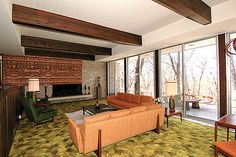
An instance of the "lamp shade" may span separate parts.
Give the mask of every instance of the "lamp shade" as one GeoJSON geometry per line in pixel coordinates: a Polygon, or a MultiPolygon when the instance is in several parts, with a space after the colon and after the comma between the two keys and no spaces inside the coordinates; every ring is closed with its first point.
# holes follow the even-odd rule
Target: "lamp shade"
{"type": "Polygon", "coordinates": [[[167,96],[172,96],[177,94],[177,81],[176,80],[172,80],[170,81],[166,81],[165,85],[166,95],[167,96]]]}
{"type": "Polygon", "coordinates": [[[39,91],[39,79],[29,79],[28,82],[28,91],[32,92],[39,91]]]}

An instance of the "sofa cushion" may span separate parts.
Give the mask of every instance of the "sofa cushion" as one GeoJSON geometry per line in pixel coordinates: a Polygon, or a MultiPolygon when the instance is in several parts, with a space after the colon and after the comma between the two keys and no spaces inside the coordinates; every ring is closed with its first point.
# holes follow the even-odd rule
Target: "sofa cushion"
{"type": "Polygon", "coordinates": [[[145,111],[146,110],[146,106],[137,106],[139,107],[130,108],[131,113],[135,113],[145,111]]]}
{"type": "Polygon", "coordinates": [[[139,104],[131,102],[125,101],[124,101],[119,105],[124,106],[128,107],[126,108],[131,108],[135,107],[140,106],[139,104]]]}
{"type": "Polygon", "coordinates": [[[124,100],[124,93],[117,93],[117,97],[122,100],[124,100]]]}
{"type": "Polygon", "coordinates": [[[106,120],[110,118],[110,112],[105,112],[107,113],[102,113],[94,115],[95,116],[90,116],[84,117],[84,122],[87,123],[92,123],[100,121],[106,120]]]}
{"type": "Polygon", "coordinates": [[[133,95],[132,96],[132,102],[140,104],[140,95],[135,94],[133,95]]]}
{"type": "Polygon", "coordinates": [[[161,106],[156,104],[152,104],[150,105],[146,105],[147,110],[149,110],[161,108],[161,106]]]}
{"type": "Polygon", "coordinates": [[[124,93],[124,100],[127,101],[131,102],[132,98],[132,94],[126,93],[124,93]]]}
{"type": "Polygon", "coordinates": [[[121,110],[115,111],[110,113],[110,117],[113,118],[115,118],[123,116],[130,114],[130,110],[128,109],[123,109],[125,110],[121,110]]]}
{"type": "Polygon", "coordinates": [[[153,101],[152,97],[148,96],[145,96],[141,95],[140,97],[140,101],[141,103],[148,102],[152,102],[153,101]]]}

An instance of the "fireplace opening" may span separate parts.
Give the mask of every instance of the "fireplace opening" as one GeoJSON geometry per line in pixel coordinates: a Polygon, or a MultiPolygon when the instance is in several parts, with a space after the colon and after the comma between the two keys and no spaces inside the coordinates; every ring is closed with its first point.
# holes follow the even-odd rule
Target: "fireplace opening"
{"type": "Polygon", "coordinates": [[[80,95],[82,95],[82,84],[63,84],[61,85],[53,85],[53,97],[64,96],[80,95]]]}

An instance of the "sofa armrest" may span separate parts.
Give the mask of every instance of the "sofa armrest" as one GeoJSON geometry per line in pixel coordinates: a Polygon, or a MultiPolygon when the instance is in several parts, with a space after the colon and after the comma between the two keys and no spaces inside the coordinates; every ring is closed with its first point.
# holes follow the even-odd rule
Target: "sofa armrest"
{"type": "Polygon", "coordinates": [[[165,116],[165,107],[161,107],[159,108],[158,109],[160,122],[160,126],[163,126],[165,118],[164,114],[165,116]]]}
{"type": "Polygon", "coordinates": [[[69,134],[71,138],[71,139],[75,145],[77,149],[78,149],[80,153],[83,153],[83,142],[81,133],[79,125],[76,124],[72,119],[68,119],[68,124],[69,134]]]}

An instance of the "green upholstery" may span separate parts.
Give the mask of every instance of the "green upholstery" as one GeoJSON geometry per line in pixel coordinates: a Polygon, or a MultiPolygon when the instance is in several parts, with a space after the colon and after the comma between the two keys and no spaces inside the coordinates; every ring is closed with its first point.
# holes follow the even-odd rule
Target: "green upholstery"
{"type": "Polygon", "coordinates": [[[30,121],[34,121],[36,123],[52,118],[57,115],[57,114],[56,110],[50,108],[46,108],[46,109],[43,107],[34,107],[33,103],[33,99],[31,98],[23,98],[23,103],[26,115],[29,120],[30,121]]]}

